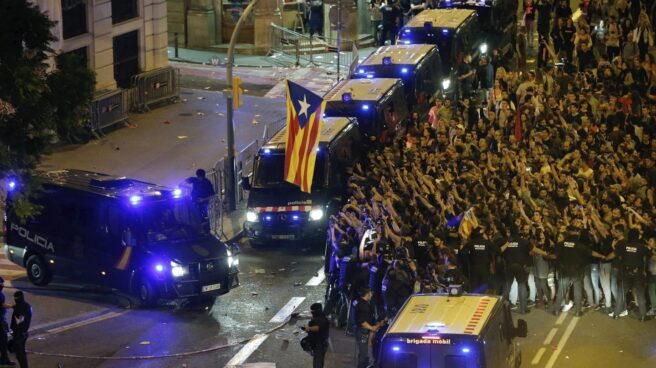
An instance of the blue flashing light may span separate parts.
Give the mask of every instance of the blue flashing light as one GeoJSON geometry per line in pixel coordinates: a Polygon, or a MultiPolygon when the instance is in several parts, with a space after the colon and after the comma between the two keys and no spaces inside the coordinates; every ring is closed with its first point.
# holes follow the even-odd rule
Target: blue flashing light
{"type": "Polygon", "coordinates": [[[398,346],[394,346],[393,348],[392,346],[392,350],[395,352],[396,352],[400,351],[400,347],[398,346]]]}
{"type": "Polygon", "coordinates": [[[346,92],[342,94],[342,102],[349,103],[347,102],[352,102],[353,98],[351,93],[350,92],[346,92]]]}
{"type": "Polygon", "coordinates": [[[365,69],[362,69],[362,68],[358,70],[359,74],[364,74],[365,73],[365,69]]]}
{"type": "Polygon", "coordinates": [[[406,68],[402,68],[401,71],[401,73],[406,74],[408,71],[408,69],[406,68]]]}
{"type": "Polygon", "coordinates": [[[442,33],[444,34],[448,34],[449,32],[449,30],[447,29],[442,29],[442,33]]]}
{"type": "Polygon", "coordinates": [[[402,42],[406,45],[408,45],[412,42],[409,40],[405,40],[402,42]]]}
{"type": "Polygon", "coordinates": [[[406,27],[403,31],[403,33],[410,33],[411,31],[411,29],[407,28],[406,27]]]}
{"type": "Polygon", "coordinates": [[[132,205],[137,205],[143,198],[139,195],[132,195],[129,200],[132,205]]]}
{"type": "Polygon", "coordinates": [[[390,56],[387,56],[383,57],[382,61],[383,65],[391,65],[392,63],[392,58],[390,56]]]}
{"type": "Polygon", "coordinates": [[[316,150],[316,152],[320,152],[320,147],[317,147],[316,150]]]}
{"type": "Polygon", "coordinates": [[[270,221],[272,220],[272,216],[270,215],[266,215],[265,218],[266,221],[270,221]]]}
{"type": "Polygon", "coordinates": [[[173,199],[174,198],[180,198],[182,195],[182,190],[179,188],[175,188],[172,192],[173,199]]]}
{"type": "Polygon", "coordinates": [[[267,155],[271,153],[271,150],[267,148],[265,150],[264,148],[264,153],[267,154],[267,155]]]}
{"type": "Polygon", "coordinates": [[[9,181],[8,185],[8,189],[9,191],[13,191],[16,187],[17,186],[16,181],[12,180],[10,181],[9,181]]]}
{"type": "Polygon", "coordinates": [[[367,74],[366,77],[368,79],[372,79],[374,77],[373,74],[367,74]]]}
{"type": "Polygon", "coordinates": [[[464,353],[469,353],[470,351],[470,349],[466,347],[464,348],[463,348],[460,350],[464,353]]]}
{"type": "Polygon", "coordinates": [[[292,220],[296,221],[300,219],[299,215],[293,215],[292,218],[292,220]]]}
{"type": "Polygon", "coordinates": [[[369,105],[367,104],[363,105],[362,106],[362,110],[367,111],[369,110],[369,105]]]}
{"type": "Polygon", "coordinates": [[[161,264],[157,264],[155,267],[155,270],[158,272],[163,272],[164,268],[165,267],[161,264]]]}

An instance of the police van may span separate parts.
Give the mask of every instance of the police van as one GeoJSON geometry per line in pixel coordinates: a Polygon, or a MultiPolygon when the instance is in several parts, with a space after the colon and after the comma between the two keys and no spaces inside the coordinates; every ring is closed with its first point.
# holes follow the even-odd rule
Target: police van
{"type": "Polygon", "coordinates": [[[352,79],[381,78],[402,78],[410,110],[427,111],[430,100],[437,90],[441,79],[441,61],[439,52],[434,45],[423,44],[421,45],[404,45],[382,46],[362,61],[351,76],[352,79]]]}
{"type": "Polygon", "coordinates": [[[383,142],[394,130],[396,126],[408,118],[408,111],[404,88],[402,80],[394,78],[371,78],[362,79],[352,79],[340,81],[323,97],[326,102],[325,117],[343,117],[356,118],[359,129],[368,144],[372,142],[383,142]]]}
{"type": "Polygon", "coordinates": [[[245,234],[255,246],[274,241],[291,241],[305,239],[325,241],[326,232],[329,215],[335,213],[341,206],[351,168],[359,161],[362,153],[361,137],[355,121],[347,118],[323,118],[323,129],[320,133],[312,184],[310,193],[304,193],[298,187],[284,181],[286,127],[281,130],[267,143],[261,147],[254,161],[252,179],[242,178],[244,189],[249,190],[246,220],[244,226],[245,234]]]}
{"type": "Polygon", "coordinates": [[[455,87],[453,69],[465,54],[477,54],[484,40],[479,33],[479,24],[476,12],[470,9],[431,9],[423,11],[409,21],[399,32],[399,44],[432,44],[437,46],[441,56],[443,79],[441,83],[443,94],[447,95],[453,93],[455,87]]]}
{"type": "Polygon", "coordinates": [[[459,0],[442,0],[437,4],[439,8],[445,8],[470,9],[476,11],[482,38],[485,46],[482,51],[484,53],[493,48],[499,49],[501,56],[509,56],[512,54],[514,41],[517,33],[517,14],[518,0],[471,0],[467,1],[459,0]]]}
{"type": "Polygon", "coordinates": [[[221,242],[207,230],[196,205],[178,189],[172,189],[137,180],[81,170],[58,170],[38,174],[44,187],[30,199],[41,208],[38,214],[22,223],[13,214],[12,208],[16,190],[8,192],[5,254],[11,262],[26,268],[29,281],[38,286],[45,286],[57,275],[76,281],[108,287],[136,295],[143,306],[153,306],[159,299],[202,298],[226,293],[238,285],[238,247],[221,242]]]}
{"type": "Polygon", "coordinates": [[[515,337],[525,337],[527,332],[526,322],[520,319],[516,328],[513,323],[509,305],[501,297],[482,295],[459,295],[456,291],[455,295],[441,294],[418,294],[410,296],[383,336],[379,352],[380,368],[425,368],[438,367],[461,368],[517,368],[521,366],[521,353],[515,337]]]}

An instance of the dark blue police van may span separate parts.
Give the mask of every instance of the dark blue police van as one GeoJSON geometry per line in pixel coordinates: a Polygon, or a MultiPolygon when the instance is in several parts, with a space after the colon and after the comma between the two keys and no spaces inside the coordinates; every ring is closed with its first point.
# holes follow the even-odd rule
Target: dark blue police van
{"type": "Polygon", "coordinates": [[[41,208],[39,214],[22,223],[11,213],[14,194],[11,184],[7,199],[5,251],[7,258],[16,264],[26,268],[29,281],[38,286],[46,286],[56,274],[75,281],[107,287],[135,295],[143,306],[153,306],[159,299],[202,298],[223,294],[239,285],[237,246],[224,244],[209,232],[195,204],[178,189],[172,189],[137,180],[78,170],[61,170],[40,173],[43,188],[30,199],[41,208]]]}

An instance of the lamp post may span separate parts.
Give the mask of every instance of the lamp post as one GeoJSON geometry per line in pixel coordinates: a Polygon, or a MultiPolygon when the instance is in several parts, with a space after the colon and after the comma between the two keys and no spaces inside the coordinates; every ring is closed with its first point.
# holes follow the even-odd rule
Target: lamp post
{"type": "Polygon", "coordinates": [[[234,123],[233,94],[232,95],[233,82],[234,49],[238,36],[240,30],[243,24],[250,14],[259,0],[252,0],[241,15],[232,33],[229,45],[226,64],[227,91],[223,91],[227,101],[227,134],[228,152],[227,156],[228,162],[228,166],[226,192],[226,196],[228,199],[228,210],[232,211],[236,209],[236,194],[235,161],[234,123]]]}

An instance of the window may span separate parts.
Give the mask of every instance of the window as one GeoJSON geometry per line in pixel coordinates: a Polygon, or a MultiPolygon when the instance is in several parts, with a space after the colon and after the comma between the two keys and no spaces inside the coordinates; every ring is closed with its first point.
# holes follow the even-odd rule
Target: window
{"type": "Polygon", "coordinates": [[[139,52],[138,48],[139,44],[138,39],[138,31],[133,31],[114,37],[113,39],[114,61],[114,76],[118,86],[122,88],[128,88],[131,84],[131,77],[139,73],[139,52]]]}
{"type": "Polygon", "coordinates": [[[111,0],[112,10],[112,24],[115,24],[138,17],[137,2],[139,0],[111,0]]]}
{"type": "Polygon", "coordinates": [[[63,38],[66,39],[74,37],[82,34],[87,33],[87,17],[86,0],[61,0],[62,14],[62,24],[63,38]]]}
{"type": "Polygon", "coordinates": [[[59,56],[70,55],[75,58],[75,62],[84,67],[88,67],[88,54],[87,47],[83,47],[65,53],[59,56]]]}

